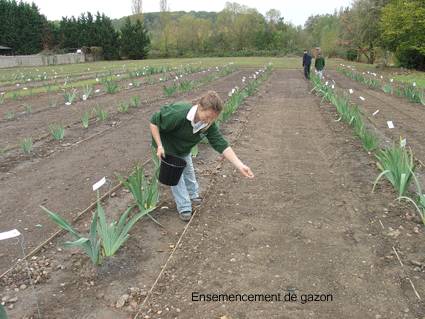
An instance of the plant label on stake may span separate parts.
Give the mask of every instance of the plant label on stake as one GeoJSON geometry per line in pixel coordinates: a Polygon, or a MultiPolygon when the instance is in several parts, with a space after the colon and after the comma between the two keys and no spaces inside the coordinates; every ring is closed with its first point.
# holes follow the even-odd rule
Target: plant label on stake
{"type": "Polygon", "coordinates": [[[400,142],[400,145],[402,148],[406,146],[407,142],[405,137],[404,140],[403,138],[400,142]]]}
{"type": "Polygon", "coordinates": [[[3,232],[0,233],[0,241],[3,240],[14,238],[19,236],[22,234],[16,229],[14,229],[9,231],[3,232]]]}
{"type": "Polygon", "coordinates": [[[358,97],[363,101],[365,100],[365,98],[361,96],[358,97]]]}
{"type": "Polygon", "coordinates": [[[103,178],[94,184],[93,185],[92,187],[94,192],[95,191],[97,190],[106,183],[106,179],[104,176],[103,178]]]}
{"type": "Polygon", "coordinates": [[[379,111],[379,109],[375,111],[372,115],[375,116],[379,111]]]}
{"type": "Polygon", "coordinates": [[[388,128],[392,129],[393,127],[394,129],[394,125],[392,121],[387,121],[388,128]]]}

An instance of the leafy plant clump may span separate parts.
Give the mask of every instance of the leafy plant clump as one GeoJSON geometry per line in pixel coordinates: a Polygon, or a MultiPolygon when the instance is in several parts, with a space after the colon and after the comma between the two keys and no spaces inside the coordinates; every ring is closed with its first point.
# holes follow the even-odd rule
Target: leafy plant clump
{"type": "Polygon", "coordinates": [[[43,206],[40,206],[57,225],[69,233],[76,240],[65,242],[65,247],[76,247],[81,249],[87,254],[94,265],[100,265],[106,257],[114,256],[117,252],[128,239],[130,237],[129,233],[133,226],[144,216],[153,210],[155,207],[140,211],[132,216],[130,214],[136,205],[128,207],[120,217],[118,221],[108,222],[105,212],[100,203],[99,191],[97,194],[97,206],[92,218],[90,226],[89,234],[86,236],[80,233],[67,221],[59,215],[49,210],[43,206]]]}
{"type": "Polygon", "coordinates": [[[104,81],[104,83],[105,91],[109,94],[114,94],[118,92],[119,88],[118,89],[118,84],[117,82],[110,79],[108,79],[104,81]]]}
{"type": "Polygon", "coordinates": [[[64,92],[64,96],[65,104],[67,105],[71,105],[73,103],[77,96],[77,92],[75,89],[71,91],[66,91],[64,92]]]}
{"type": "Polygon", "coordinates": [[[121,102],[118,106],[117,110],[118,110],[119,113],[128,113],[129,111],[129,107],[131,106],[127,103],[121,102]]]}
{"type": "Polygon", "coordinates": [[[97,120],[104,121],[108,119],[109,113],[100,106],[96,106],[93,110],[93,112],[96,116],[99,119],[97,120]]]}
{"type": "Polygon", "coordinates": [[[33,146],[32,138],[30,136],[29,138],[25,138],[21,141],[20,145],[22,150],[24,153],[25,154],[30,154],[32,150],[33,146]]]}
{"type": "Polygon", "coordinates": [[[55,140],[62,140],[64,137],[65,132],[64,127],[63,125],[59,124],[51,124],[53,125],[49,125],[49,130],[51,134],[55,140]]]}
{"type": "Polygon", "coordinates": [[[412,151],[408,150],[404,147],[394,145],[393,147],[381,150],[375,155],[378,160],[377,165],[381,172],[374,182],[373,190],[378,182],[382,177],[386,177],[389,182],[391,183],[398,193],[398,196],[403,196],[406,192],[411,181],[415,168],[412,151]]]}
{"type": "Polygon", "coordinates": [[[90,113],[87,111],[83,113],[81,120],[83,128],[88,128],[89,124],[90,117],[90,113]]]}

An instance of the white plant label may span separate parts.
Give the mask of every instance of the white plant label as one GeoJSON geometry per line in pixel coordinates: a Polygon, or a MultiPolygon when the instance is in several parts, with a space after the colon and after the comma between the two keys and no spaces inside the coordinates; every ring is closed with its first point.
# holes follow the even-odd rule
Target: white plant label
{"type": "Polygon", "coordinates": [[[390,129],[394,128],[394,125],[392,121],[387,121],[387,124],[390,129]]]}
{"type": "Polygon", "coordinates": [[[404,139],[402,139],[400,143],[401,148],[402,147],[405,147],[407,143],[406,138],[404,139]]]}
{"type": "Polygon", "coordinates": [[[352,94],[353,94],[354,90],[353,92],[353,89],[349,89],[349,93],[352,94]]]}
{"type": "Polygon", "coordinates": [[[365,98],[361,96],[358,97],[363,101],[365,100],[365,98]]]}
{"type": "Polygon", "coordinates": [[[106,179],[104,176],[103,178],[94,184],[93,184],[92,188],[93,186],[93,191],[95,191],[99,189],[99,188],[105,184],[106,180],[106,179]]]}
{"type": "Polygon", "coordinates": [[[0,240],[4,240],[20,236],[22,234],[16,229],[14,229],[9,231],[3,232],[0,233],[0,240]]]}
{"type": "Polygon", "coordinates": [[[380,110],[379,109],[375,111],[372,115],[374,116],[379,113],[380,110]]]}

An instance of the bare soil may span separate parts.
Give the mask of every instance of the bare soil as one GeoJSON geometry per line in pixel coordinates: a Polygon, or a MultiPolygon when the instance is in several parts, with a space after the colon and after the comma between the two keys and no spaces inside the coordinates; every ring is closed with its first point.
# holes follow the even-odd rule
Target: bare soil
{"type": "Polygon", "coordinates": [[[319,99],[307,94],[309,87],[298,71],[274,72],[264,92],[265,98],[256,102],[247,126],[236,147],[237,153],[249,164],[256,174],[255,180],[243,180],[229,164],[218,176],[207,202],[194,218],[181,245],[174,255],[139,317],[163,318],[422,318],[425,314],[424,304],[418,300],[407,278],[413,281],[419,291],[424,292],[424,272],[413,270],[412,259],[420,258],[423,263],[423,255],[418,248],[424,237],[423,231],[417,234],[413,231],[417,224],[402,217],[408,209],[390,204],[394,198],[389,190],[371,195],[371,177],[377,174],[372,160],[344,125],[333,121],[335,113],[327,106],[318,108],[319,99]],[[303,294],[332,294],[333,301],[291,302],[201,302],[192,300],[192,292],[205,293],[279,293],[296,293],[300,299],[303,294]],[[401,267],[391,247],[396,248],[405,266],[401,267]]]}
{"type": "MultiPolygon", "coordinates": [[[[252,71],[242,71],[224,78],[217,80],[194,91],[171,99],[161,100],[137,109],[137,111],[123,117],[107,130],[101,131],[92,138],[84,138],[81,143],[75,139],[69,145],[65,139],[60,146],[46,157],[35,157],[15,165],[13,170],[0,171],[0,200],[2,204],[0,208],[0,229],[6,229],[17,228],[23,231],[27,239],[26,245],[29,252],[52,234],[56,228],[48,219],[46,214],[40,210],[39,205],[43,205],[54,211],[60,212],[69,220],[75,218],[77,213],[90,205],[95,199],[95,195],[90,191],[91,185],[104,176],[110,179],[113,185],[117,184],[115,173],[126,175],[130,172],[136,162],[143,162],[151,157],[150,145],[151,137],[148,124],[150,116],[162,105],[177,99],[191,101],[197,98],[206,90],[215,89],[225,100],[229,91],[237,84],[241,85],[241,79],[244,74],[250,74],[252,71]]],[[[8,246],[0,246],[0,273],[12,266],[20,256],[19,251],[13,253],[8,246]],[[2,258],[8,255],[12,258],[2,258]]],[[[80,131],[85,132],[81,127],[80,131]]]]}
{"type": "MultiPolygon", "coordinates": [[[[345,124],[335,121],[335,109],[327,105],[320,105],[320,98],[307,94],[311,89],[299,70],[274,71],[256,95],[248,99],[222,130],[242,160],[252,168],[256,176],[253,180],[244,179],[228,162],[221,167],[219,157],[206,145],[201,145],[200,155],[194,162],[205,199],[188,226],[179,220],[168,189],[163,188],[161,208],[153,214],[163,228],[146,219],[136,226],[129,241],[117,256],[95,270],[87,258],[77,251],[63,250],[60,245],[67,237],[59,238],[29,262],[33,272],[41,277],[35,287],[42,318],[96,318],[109,319],[132,318],[250,318],[424,318],[425,305],[415,296],[410,280],[423,297],[425,289],[423,243],[424,233],[415,231],[418,225],[411,208],[393,202],[394,196],[390,187],[384,183],[377,193],[371,194],[373,178],[377,173],[373,157],[363,151],[359,142],[345,124]],[[192,300],[192,293],[252,293],[297,294],[296,302],[206,302],[192,300]],[[300,302],[308,294],[326,294],[329,301],[300,302]],[[164,270],[156,285],[152,286],[164,266],[164,270]],[[175,250],[185,226],[187,230],[175,250]]],[[[150,136],[147,131],[147,114],[139,112],[122,128],[118,127],[108,133],[37,163],[37,173],[30,169],[19,171],[20,179],[7,178],[0,188],[1,200],[10,208],[0,213],[13,222],[15,215],[26,217],[24,225],[43,224],[42,228],[31,226],[25,234],[36,242],[46,236],[53,227],[36,207],[45,195],[48,199],[44,205],[71,218],[73,208],[83,207],[95,197],[89,191],[90,185],[102,176],[131,167],[133,159],[146,159],[150,136]],[[8,197],[24,202],[14,206],[8,197]],[[28,217],[20,213],[26,206],[28,217]]],[[[19,298],[10,311],[12,318],[36,317],[35,301],[30,288],[20,289],[21,284],[27,284],[23,270],[13,272],[3,280],[0,297],[19,298]]],[[[121,190],[106,202],[106,210],[115,216],[131,202],[130,194],[121,190]]],[[[228,79],[209,85],[223,95],[236,84],[228,79]]],[[[79,229],[86,230],[91,216],[86,216],[77,225],[79,229]]],[[[18,245],[14,244],[3,256],[11,256],[13,247],[18,256],[18,245]]]]}

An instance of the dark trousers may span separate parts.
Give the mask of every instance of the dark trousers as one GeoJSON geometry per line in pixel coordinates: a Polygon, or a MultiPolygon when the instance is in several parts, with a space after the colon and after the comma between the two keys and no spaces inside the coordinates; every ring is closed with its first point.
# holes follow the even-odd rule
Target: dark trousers
{"type": "Polygon", "coordinates": [[[304,66],[304,75],[306,79],[310,79],[310,70],[311,64],[307,64],[305,65],[304,66]]]}

